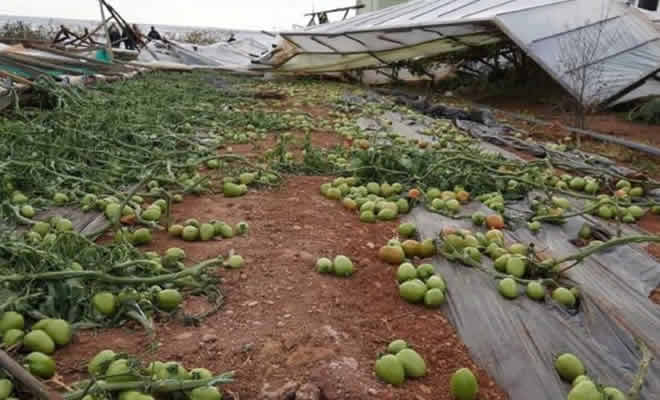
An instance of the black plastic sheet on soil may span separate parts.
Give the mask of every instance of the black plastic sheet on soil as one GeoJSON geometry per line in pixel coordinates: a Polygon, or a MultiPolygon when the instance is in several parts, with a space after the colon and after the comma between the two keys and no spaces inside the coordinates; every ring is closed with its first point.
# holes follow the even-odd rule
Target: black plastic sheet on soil
{"type": "MultiPolygon", "coordinates": [[[[595,254],[566,274],[580,290],[581,301],[578,313],[571,313],[552,302],[536,302],[524,296],[509,301],[498,294],[496,279],[482,271],[451,262],[438,255],[433,260],[434,267],[446,280],[449,293],[447,305],[443,308],[474,357],[510,395],[513,400],[565,399],[571,385],[561,381],[554,368],[554,357],[565,352],[575,353],[585,363],[588,375],[598,383],[628,392],[638,371],[641,355],[635,340],[643,341],[654,356],[640,396],[644,400],[660,400],[660,307],[649,300],[648,295],[660,282],[660,264],[639,246],[621,246],[605,253],[595,254]]],[[[576,253],[579,249],[570,243],[586,221],[593,225],[596,219],[576,217],[559,226],[545,224],[541,232],[533,236],[526,228],[506,233],[507,242],[534,243],[536,249],[557,257],[576,253]]],[[[475,230],[470,220],[455,220],[418,207],[406,218],[416,224],[421,239],[436,238],[444,226],[475,230]]],[[[429,140],[428,136],[419,135],[424,125],[408,122],[400,114],[387,112],[384,117],[390,120],[394,131],[411,138],[429,140]]],[[[484,141],[481,146],[490,151],[498,151],[508,158],[518,157],[484,141]]],[[[483,205],[473,203],[461,211],[467,215],[480,209],[492,213],[483,205]]],[[[364,129],[378,130],[377,121],[362,119],[358,124],[364,129]]],[[[525,201],[514,208],[526,209],[525,201]]],[[[630,235],[635,230],[627,228],[623,231],[630,235]]],[[[604,228],[614,232],[608,224],[602,224],[604,228]]],[[[486,258],[483,263],[493,263],[486,258]]]]}
{"type": "MultiPolygon", "coordinates": [[[[565,398],[570,386],[560,380],[553,367],[554,357],[564,352],[574,353],[583,360],[590,376],[602,384],[614,386],[627,392],[637,371],[641,355],[635,342],[635,337],[644,341],[655,356],[660,355],[660,308],[648,300],[649,287],[660,282],[660,265],[640,249],[626,245],[607,253],[593,256],[567,274],[581,291],[580,313],[572,314],[550,302],[539,303],[522,296],[511,302],[498,294],[495,279],[479,270],[452,263],[439,255],[432,260],[437,272],[443,274],[449,289],[448,303],[445,310],[474,357],[515,400],[536,399],[556,400],[565,398]]],[[[578,250],[568,241],[576,236],[583,222],[580,218],[575,218],[560,227],[546,225],[541,233],[533,237],[526,229],[507,234],[507,240],[534,243],[537,249],[545,249],[553,255],[572,254],[578,250]]],[[[422,238],[435,238],[444,226],[473,229],[469,221],[457,221],[418,207],[410,215],[422,238]]],[[[660,367],[656,358],[652,363],[640,399],[657,399],[660,392],[660,367]]]]}

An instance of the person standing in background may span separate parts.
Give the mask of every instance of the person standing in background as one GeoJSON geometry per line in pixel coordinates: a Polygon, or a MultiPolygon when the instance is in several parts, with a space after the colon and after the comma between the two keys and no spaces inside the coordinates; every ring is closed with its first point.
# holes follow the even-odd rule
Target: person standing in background
{"type": "Polygon", "coordinates": [[[129,26],[125,26],[122,32],[122,41],[123,39],[125,49],[130,50],[135,50],[135,46],[136,44],[134,34],[131,30],[129,26]]]}
{"type": "Polygon", "coordinates": [[[119,48],[121,43],[122,38],[120,33],[118,29],[117,28],[116,24],[113,23],[110,27],[108,32],[109,34],[110,41],[113,48],[119,48]]]}
{"type": "Polygon", "coordinates": [[[151,40],[162,40],[162,38],[160,34],[155,28],[154,26],[151,26],[151,28],[148,34],[148,38],[151,40]]]}

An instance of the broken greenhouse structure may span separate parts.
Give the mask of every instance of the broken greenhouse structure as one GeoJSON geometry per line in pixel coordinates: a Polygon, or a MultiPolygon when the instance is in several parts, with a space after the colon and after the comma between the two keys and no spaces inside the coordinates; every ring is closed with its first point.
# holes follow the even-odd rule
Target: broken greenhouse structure
{"type": "Polygon", "coordinates": [[[521,49],[567,91],[584,103],[610,105],[660,93],[660,32],[647,14],[621,0],[594,1],[590,0],[417,0],[359,16],[345,21],[312,27],[299,31],[282,32],[279,46],[258,62],[279,72],[306,73],[338,72],[386,67],[399,61],[426,59],[479,47],[511,42],[521,49]],[[576,49],[586,54],[570,54],[576,51],[575,43],[591,42],[576,49]]]}

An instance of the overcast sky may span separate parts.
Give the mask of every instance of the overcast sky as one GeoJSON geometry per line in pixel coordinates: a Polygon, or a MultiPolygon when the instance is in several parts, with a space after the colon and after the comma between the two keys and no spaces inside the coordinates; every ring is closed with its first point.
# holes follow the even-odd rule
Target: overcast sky
{"type": "MultiPolygon", "coordinates": [[[[130,22],[176,25],[256,29],[291,28],[292,24],[306,25],[307,18],[302,15],[314,9],[318,10],[346,6],[355,4],[355,0],[150,0],[108,0],[109,4],[116,8],[123,17],[130,22]]],[[[0,0],[0,14],[85,19],[100,19],[98,0],[0,0]]]]}

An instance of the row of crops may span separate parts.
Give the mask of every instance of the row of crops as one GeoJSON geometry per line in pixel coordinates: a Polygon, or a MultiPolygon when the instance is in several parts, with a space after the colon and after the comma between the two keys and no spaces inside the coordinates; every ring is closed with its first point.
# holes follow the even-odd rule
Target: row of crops
{"type": "MultiPolygon", "coordinates": [[[[57,373],[57,349],[69,345],[78,330],[122,326],[134,320],[152,334],[155,321],[200,321],[220,309],[223,300],[218,271],[244,268],[244,258],[234,252],[191,263],[183,249],[187,242],[225,240],[250,234],[246,221],[233,225],[217,220],[174,220],[172,210],[188,196],[215,194],[233,198],[280,184],[288,174],[328,175],[318,194],[354,213],[357,225],[402,219],[417,207],[455,221],[469,221],[475,229],[445,228],[438,237],[421,239],[414,224],[401,224],[398,236],[378,250],[378,257],[397,268],[391,274],[403,300],[433,308],[443,307],[454,293],[429,259],[439,255],[460,268],[474,268],[497,279],[497,293],[511,302],[523,296],[580,312],[581,288],[564,283],[564,274],[594,254],[634,243],[660,242],[658,235],[603,235],[587,223],[578,235],[583,247],[568,255],[543,256],[527,243],[506,241],[503,232],[524,227],[537,234],[577,217],[590,216],[619,225],[632,224],[647,215],[660,214],[660,204],[647,194],[660,186],[655,181],[623,177],[614,172],[575,169],[567,173],[554,167],[552,157],[534,161],[515,160],[481,148],[480,143],[445,120],[436,120],[423,130],[424,140],[402,136],[382,114],[395,110],[413,122],[422,120],[421,115],[387,101],[366,102],[358,107],[345,99],[346,86],[302,81],[267,83],[230,78],[218,89],[210,75],[199,73],[184,77],[156,74],[110,85],[101,84],[50,110],[15,110],[11,117],[0,119],[0,223],[5,227],[0,234],[1,330],[4,346],[36,376],[47,380],[57,373]],[[231,146],[256,142],[275,135],[275,144],[256,160],[233,153],[231,146]],[[101,216],[105,223],[97,230],[81,235],[78,220],[47,211],[73,209],[80,216],[101,216]],[[182,244],[159,253],[144,250],[161,230],[182,244]],[[314,132],[337,132],[345,143],[324,149],[311,145],[314,132]],[[181,304],[188,296],[205,296],[210,310],[198,315],[187,315],[181,304]],[[256,100],[255,93],[276,90],[295,100],[274,112],[274,103],[256,100]],[[322,104],[332,110],[324,119],[302,111],[312,104],[322,104]],[[363,130],[356,124],[360,117],[378,119],[380,130],[363,130]],[[530,208],[520,213],[514,203],[527,200],[530,208]],[[475,203],[486,205],[488,211],[471,211],[475,203]]],[[[106,349],[88,362],[89,379],[76,383],[66,399],[143,399],[185,395],[194,400],[219,400],[223,392],[215,386],[231,381],[231,374],[165,360],[146,364],[135,356],[106,349]]],[[[375,375],[393,386],[427,375],[423,358],[401,338],[376,358],[375,375]]],[[[556,359],[557,374],[573,385],[568,400],[622,399],[627,388],[615,388],[590,377],[578,357],[568,354],[556,359]]],[[[462,369],[452,379],[452,395],[459,400],[477,399],[479,386],[470,370],[462,369]]],[[[348,279],[358,272],[349,258],[341,254],[332,259],[318,259],[316,270],[348,279]]],[[[1,382],[9,398],[26,390],[9,377],[1,382]]]]}

